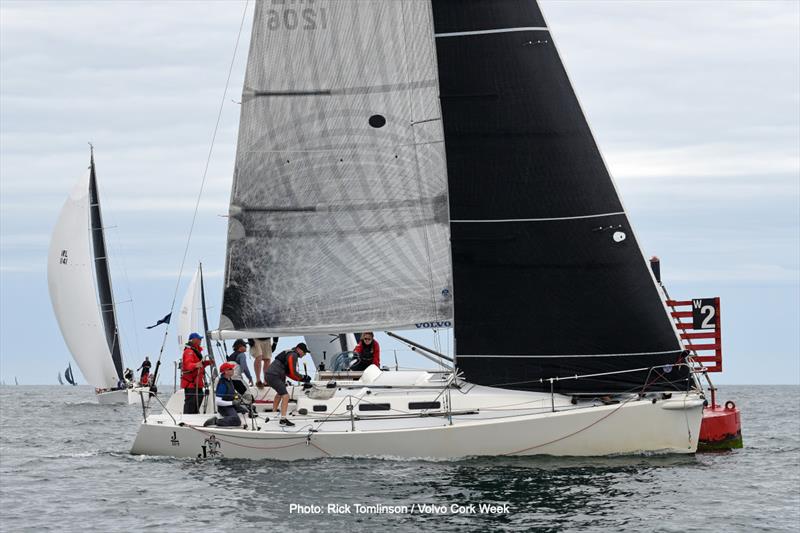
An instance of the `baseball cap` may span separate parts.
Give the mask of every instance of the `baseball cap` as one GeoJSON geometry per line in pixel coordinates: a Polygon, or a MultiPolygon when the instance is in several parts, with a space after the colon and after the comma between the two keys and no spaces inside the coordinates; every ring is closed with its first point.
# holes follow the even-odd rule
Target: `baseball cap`
{"type": "Polygon", "coordinates": [[[203,335],[202,337],[199,333],[194,332],[190,334],[188,338],[189,340],[198,339],[203,339],[203,335]]]}
{"type": "Polygon", "coordinates": [[[228,370],[232,370],[235,369],[235,364],[234,364],[230,362],[224,362],[219,368],[221,372],[224,372],[228,370]]]}

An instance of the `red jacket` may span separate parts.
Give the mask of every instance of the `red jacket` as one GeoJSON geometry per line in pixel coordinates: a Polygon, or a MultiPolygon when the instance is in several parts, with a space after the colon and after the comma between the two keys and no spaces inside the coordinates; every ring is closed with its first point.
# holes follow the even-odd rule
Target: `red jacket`
{"type": "Polygon", "coordinates": [[[202,354],[203,347],[199,346],[195,348],[187,344],[183,352],[181,370],[181,388],[204,388],[203,371],[204,367],[210,365],[211,361],[203,361],[202,354]]]}
{"type": "MultiPolygon", "coordinates": [[[[372,356],[372,364],[373,364],[380,368],[380,348],[378,343],[376,339],[373,339],[372,343],[373,347],[372,356]]],[[[354,352],[360,355],[364,349],[365,345],[362,340],[355,348],[354,352]]]]}

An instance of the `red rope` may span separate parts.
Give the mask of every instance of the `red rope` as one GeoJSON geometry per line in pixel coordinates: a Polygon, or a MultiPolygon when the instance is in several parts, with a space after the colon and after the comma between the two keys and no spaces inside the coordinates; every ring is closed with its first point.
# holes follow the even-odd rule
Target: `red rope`
{"type": "Polygon", "coordinates": [[[315,444],[314,444],[310,439],[306,442],[310,445],[316,448],[328,456],[330,456],[332,455],[328,452],[324,450],[315,444]]]}

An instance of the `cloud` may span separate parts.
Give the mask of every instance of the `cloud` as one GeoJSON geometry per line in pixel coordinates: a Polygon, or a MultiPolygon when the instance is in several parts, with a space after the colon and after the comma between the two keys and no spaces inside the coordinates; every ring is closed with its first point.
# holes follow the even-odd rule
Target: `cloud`
{"type": "Polygon", "coordinates": [[[614,150],[607,153],[607,161],[614,176],[621,179],[635,179],[651,177],[676,178],[699,178],[713,177],[723,179],[745,176],[749,177],[780,174],[800,177],[800,151],[793,152],[769,147],[754,150],[745,143],[700,143],[686,146],[632,150],[614,150]]]}
{"type": "MultiPolygon", "coordinates": [[[[177,268],[165,268],[161,269],[155,268],[139,268],[132,274],[128,276],[128,280],[177,280],[179,276],[179,272],[177,268]]],[[[224,274],[223,270],[219,269],[206,270],[204,267],[203,274],[204,279],[220,279],[224,274]]],[[[185,268],[180,279],[189,280],[196,270],[196,265],[192,264],[185,268]]]]}
{"type": "MultiPolygon", "coordinates": [[[[182,284],[202,255],[212,299],[221,295],[226,229],[225,215],[231,187],[240,107],[230,101],[240,99],[249,29],[247,22],[228,94],[222,95],[244,2],[143,2],[14,1],[0,1],[0,178],[3,287],[33,309],[48,309],[46,297],[31,300],[30,295],[47,293],[43,279],[48,238],[68,191],[88,163],[87,140],[95,144],[105,221],[110,226],[109,243],[114,279],[127,278],[147,297],[138,296],[149,317],[163,317],[162,301],[171,299],[220,101],[225,105],[182,284]]],[[[800,214],[798,175],[800,163],[800,2],[542,1],[542,7],[570,76],[644,247],[661,255],[671,280],[798,283],[800,214]]],[[[3,313],[3,352],[19,352],[12,340],[30,335],[12,313],[3,313]]],[[[795,331],[796,314],[781,322],[783,331],[795,331]]]]}
{"type": "Polygon", "coordinates": [[[800,283],[800,271],[796,268],[789,268],[778,265],[760,263],[762,264],[736,264],[728,267],[709,269],[696,268],[686,269],[669,269],[669,282],[708,282],[712,283],[727,282],[787,282],[800,283]]]}
{"type": "Polygon", "coordinates": [[[0,272],[4,273],[13,274],[45,273],[45,267],[44,263],[40,264],[35,263],[20,263],[8,264],[6,263],[0,264],[0,272]]]}

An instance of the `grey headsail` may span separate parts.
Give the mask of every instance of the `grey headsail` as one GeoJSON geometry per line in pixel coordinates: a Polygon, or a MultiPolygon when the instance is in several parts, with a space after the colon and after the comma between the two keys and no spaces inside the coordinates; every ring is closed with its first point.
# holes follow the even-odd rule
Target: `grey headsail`
{"type": "Polygon", "coordinates": [[[224,298],[220,329],[252,330],[276,334],[336,333],[406,327],[453,318],[446,173],[430,3],[413,0],[345,0],[296,3],[272,0],[257,2],[247,67],[230,210],[224,298]]]}
{"type": "Polygon", "coordinates": [[[556,391],[615,391],[661,388],[685,387],[688,374],[683,362],[683,350],[560,59],[538,5],[532,0],[433,0],[433,6],[447,161],[452,240],[457,362],[469,382],[513,388],[549,390],[548,378],[569,378],[577,375],[598,374],[590,379],[557,381],[556,391]]]}

